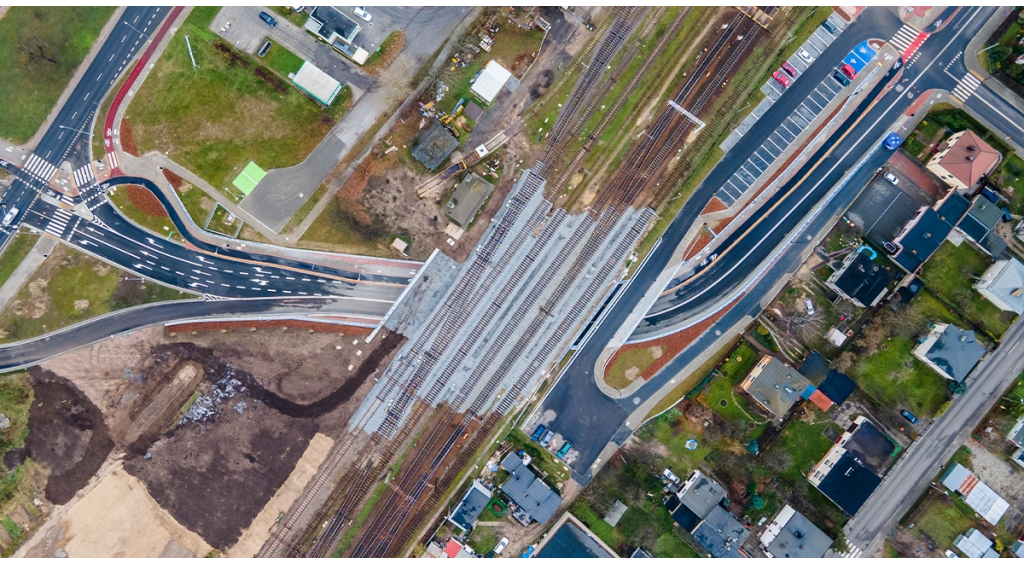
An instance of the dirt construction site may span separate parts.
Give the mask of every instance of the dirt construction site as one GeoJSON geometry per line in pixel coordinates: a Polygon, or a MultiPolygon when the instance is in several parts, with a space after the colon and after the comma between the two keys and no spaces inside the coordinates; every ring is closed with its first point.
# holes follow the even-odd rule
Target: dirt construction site
{"type": "Polygon", "coordinates": [[[385,332],[368,346],[363,328],[333,326],[318,332],[305,323],[265,328],[245,327],[201,331],[191,327],[151,327],[103,341],[45,362],[29,372],[35,395],[24,454],[50,471],[44,507],[50,513],[18,554],[48,557],[176,557],[216,555],[254,557],[280,515],[287,511],[317,470],[346,424],[373,384],[372,374],[383,366],[404,338],[385,332]]]}

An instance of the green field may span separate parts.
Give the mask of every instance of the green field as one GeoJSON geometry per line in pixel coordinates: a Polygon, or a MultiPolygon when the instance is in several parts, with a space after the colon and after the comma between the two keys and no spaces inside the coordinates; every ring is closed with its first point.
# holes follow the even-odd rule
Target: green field
{"type": "Polygon", "coordinates": [[[35,337],[108,312],[144,303],[189,298],[194,296],[148,281],[143,285],[132,279],[137,277],[111,267],[94,258],[59,244],[36,273],[32,281],[20,290],[16,298],[0,316],[0,344],[35,337]]]}
{"type": "Polygon", "coordinates": [[[115,7],[53,6],[18,7],[10,9],[0,22],[0,73],[3,77],[0,83],[0,137],[18,144],[26,142],[36,133],[64,91],[77,67],[81,64],[114,11],[115,7]]]}
{"type": "Polygon", "coordinates": [[[274,43],[263,59],[265,64],[280,74],[285,78],[288,78],[289,73],[296,73],[301,68],[305,61],[282,45],[274,43]]]}
{"type": "Polygon", "coordinates": [[[112,192],[108,192],[108,198],[121,214],[134,223],[156,234],[163,239],[170,235],[173,240],[184,241],[171,221],[169,217],[161,217],[150,215],[140,210],[129,198],[127,187],[121,186],[112,192]]]}
{"type": "Polygon", "coordinates": [[[8,245],[0,256],[0,286],[2,286],[11,276],[20,264],[29,253],[38,240],[39,236],[25,232],[19,232],[8,245]]]}
{"type": "Polygon", "coordinates": [[[252,58],[234,50],[207,28],[219,7],[199,7],[194,9],[175,35],[128,108],[126,117],[132,124],[140,152],[160,150],[226,194],[237,199],[239,194],[228,186],[248,162],[255,161],[267,170],[295,165],[305,158],[344,114],[351,102],[351,90],[346,86],[331,107],[325,109],[252,58]],[[199,70],[193,69],[185,43],[184,35],[189,35],[199,70]]]}
{"type": "Polygon", "coordinates": [[[1008,328],[1014,319],[1013,312],[1003,312],[973,289],[973,281],[982,275],[992,261],[965,241],[958,247],[947,241],[943,243],[933,256],[925,264],[921,273],[921,279],[931,288],[948,302],[958,309],[962,316],[982,327],[998,339],[1008,328]]]}
{"type": "Polygon", "coordinates": [[[850,371],[850,376],[856,381],[863,391],[882,404],[894,408],[905,407],[919,416],[933,416],[949,397],[948,384],[947,380],[912,356],[912,349],[916,346],[915,342],[899,337],[893,337],[886,341],[887,350],[881,350],[872,355],[859,358],[850,371]]]}
{"type": "Polygon", "coordinates": [[[386,248],[385,238],[387,229],[383,227],[367,232],[350,213],[342,209],[337,200],[328,204],[307,229],[299,241],[300,246],[311,249],[386,257],[391,255],[386,248]]]}

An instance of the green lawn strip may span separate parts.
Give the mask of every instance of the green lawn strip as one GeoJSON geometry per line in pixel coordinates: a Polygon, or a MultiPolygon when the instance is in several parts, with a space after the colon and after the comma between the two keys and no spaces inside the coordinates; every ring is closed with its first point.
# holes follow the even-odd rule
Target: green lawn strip
{"type": "Polygon", "coordinates": [[[292,52],[282,45],[275,43],[266,54],[263,59],[264,63],[272,69],[279,73],[283,78],[287,79],[290,73],[296,73],[303,65],[305,60],[292,52]]]}
{"type": "Polygon", "coordinates": [[[324,108],[279,77],[284,94],[255,73],[263,67],[256,60],[231,48],[207,28],[220,7],[198,7],[193,10],[154,67],[129,106],[128,113],[141,152],[161,150],[227,195],[237,199],[237,193],[229,187],[232,180],[249,161],[254,161],[265,170],[293,166],[305,158],[350,106],[351,90],[346,86],[330,108],[324,108]],[[187,34],[199,68],[194,70],[184,40],[187,34]],[[218,51],[214,44],[220,44],[227,53],[218,51]]]}
{"type": "Polygon", "coordinates": [[[128,219],[138,225],[156,234],[161,238],[166,238],[171,234],[171,239],[181,242],[185,240],[177,233],[177,229],[169,217],[160,217],[147,214],[132,203],[128,194],[127,186],[121,186],[108,193],[108,197],[113,205],[128,219]]]}
{"type": "Polygon", "coordinates": [[[11,8],[0,22],[0,67],[3,77],[0,83],[0,137],[18,144],[28,141],[41,126],[72,78],[73,73],[86,56],[116,7],[54,6],[40,6],[26,7],[16,6],[11,8]]]}
{"type": "Polygon", "coordinates": [[[916,414],[931,417],[947,400],[949,395],[947,380],[912,356],[912,349],[916,346],[915,342],[899,337],[893,337],[885,342],[888,348],[866,357],[861,356],[851,369],[850,374],[857,382],[863,391],[885,406],[893,408],[906,407],[916,414]]]}
{"type": "Polygon", "coordinates": [[[835,424],[824,418],[821,422],[809,423],[801,419],[794,418],[786,427],[776,443],[772,445],[771,449],[779,449],[789,455],[789,464],[784,468],[780,470],[783,477],[794,483],[805,480],[812,467],[821,460],[833,445],[832,441],[822,433],[826,428],[835,424]]]}
{"type": "Polygon", "coordinates": [[[732,348],[733,344],[731,343],[721,348],[718,353],[710,357],[701,367],[687,375],[663,398],[662,398],[648,414],[647,417],[651,417],[657,415],[675,405],[694,390],[696,386],[700,384],[719,363],[722,357],[732,348]]]}
{"type": "Polygon", "coordinates": [[[623,389],[630,385],[645,370],[656,360],[651,350],[651,347],[644,347],[630,350],[617,354],[614,361],[608,370],[605,376],[606,383],[616,389],[623,389]],[[626,371],[632,368],[639,370],[634,376],[632,380],[626,376],[626,371]]]}
{"type": "Polygon", "coordinates": [[[15,300],[0,316],[0,330],[4,333],[0,342],[10,342],[38,336],[90,318],[132,305],[148,303],[151,297],[158,301],[191,298],[191,294],[163,287],[151,281],[141,284],[123,278],[135,278],[92,257],[63,246],[57,246],[37,272],[36,278],[48,282],[37,298],[33,296],[31,283],[22,288],[15,300]],[[76,308],[75,303],[83,300],[88,300],[88,306],[76,308]],[[17,315],[19,301],[24,310],[22,315],[17,315]]]}
{"type": "Polygon", "coordinates": [[[468,545],[478,554],[483,555],[494,549],[500,539],[492,527],[483,526],[474,528],[468,540],[468,545]]]}
{"type": "Polygon", "coordinates": [[[207,200],[207,205],[211,207],[217,203],[201,189],[193,186],[187,192],[175,191],[187,213],[194,223],[201,228],[204,224],[209,213],[209,210],[203,208],[203,199],[207,200]]]}
{"type": "Polygon", "coordinates": [[[26,232],[18,232],[0,255],[0,287],[7,281],[38,241],[39,236],[26,232]]]}
{"type": "Polygon", "coordinates": [[[364,70],[372,69],[382,63],[382,54],[387,52],[399,38],[404,38],[404,32],[396,30],[391,32],[370,55],[362,66],[364,70]]]}
{"type": "Polygon", "coordinates": [[[294,10],[288,6],[270,6],[271,10],[292,23],[297,26],[302,27],[308,18],[307,14],[303,12],[294,10]]]}
{"type": "Polygon", "coordinates": [[[384,257],[391,256],[385,246],[386,228],[368,230],[357,222],[355,218],[335,201],[328,204],[304,233],[299,242],[299,246],[312,249],[384,257]]]}
{"type": "Polygon", "coordinates": [[[530,464],[549,477],[553,485],[564,484],[571,476],[566,466],[547,450],[542,448],[536,443],[530,440],[528,436],[517,429],[513,429],[507,436],[507,440],[515,445],[515,450],[523,449],[533,460],[530,464]]]}
{"type": "Polygon", "coordinates": [[[19,448],[23,445],[28,432],[29,409],[34,396],[32,388],[28,383],[27,372],[19,372],[6,375],[0,380],[0,411],[10,419],[10,427],[0,432],[0,454],[19,448]]]}
{"type": "Polygon", "coordinates": [[[966,514],[953,498],[939,495],[930,490],[926,492],[926,498],[917,511],[914,518],[914,534],[920,537],[926,535],[936,542],[941,549],[953,548],[953,543],[957,536],[964,534],[975,525],[975,521],[972,517],[974,511],[966,514]]]}
{"type": "Polygon", "coordinates": [[[1003,312],[973,289],[972,281],[981,276],[992,262],[966,241],[957,247],[946,241],[925,264],[921,273],[921,279],[947,301],[960,309],[963,316],[982,327],[997,337],[1001,336],[1009,327],[1013,319],[1013,313],[1003,312]]]}
{"type": "Polygon", "coordinates": [[[1005,156],[997,171],[991,177],[997,185],[1005,189],[1010,199],[1010,208],[1012,213],[1018,215],[1024,215],[1024,159],[1015,154],[1005,156]]]}
{"type": "Polygon", "coordinates": [[[749,373],[761,358],[761,355],[745,343],[740,343],[725,362],[719,367],[718,371],[728,378],[729,382],[733,385],[738,385],[749,373]]]}
{"type": "Polygon", "coordinates": [[[321,184],[317,189],[303,204],[299,209],[291,218],[282,232],[288,232],[297,228],[308,215],[327,192],[327,185],[321,184]]]}
{"type": "Polygon", "coordinates": [[[666,414],[651,423],[654,437],[671,452],[673,464],[668,465],[677,475],[684,476],[700,465],[717,446],[704,439],[703,428],[685,428],[678,430],[668,422],[674,410],[669,410],[666,414]],[[697,440],[697,447],[693,450],[686,449],[686,444],[689,439],[697,440]]]}

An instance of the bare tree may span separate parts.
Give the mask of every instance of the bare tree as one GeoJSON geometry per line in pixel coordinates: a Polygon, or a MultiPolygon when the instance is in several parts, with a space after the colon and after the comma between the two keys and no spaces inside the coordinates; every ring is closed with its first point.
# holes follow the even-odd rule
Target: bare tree
{"type": "Polygon", "coordinates": [[[49,49],[49,45],[41,39],[37,29],[33,29],[32,33],[25,37],[23,41],[17,45],[17,49],[22,55],[25,62],[30,65],[39,63],[52,65],[56,65],[57,61],[48,54],[49,49]]]}
{"type": "Polygon", "coordinates": [[[412,82],[415,66],[410,57],[403,53],[396,58],[377,78],[381,87],[381,93],[389,104],[404,100],[412,91],[412,82]]]}

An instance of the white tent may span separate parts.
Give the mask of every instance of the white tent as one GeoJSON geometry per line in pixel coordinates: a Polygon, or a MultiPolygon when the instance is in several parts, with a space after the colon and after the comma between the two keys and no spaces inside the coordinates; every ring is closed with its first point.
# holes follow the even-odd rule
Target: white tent
{"type": "Polygon", "coordinates": [[[490,60],[472,86],[471,91],[482,99],[487,103],[491,103],[501,89],[512,75],[510,71],[506,69],[494,60],[490,60]]]}

